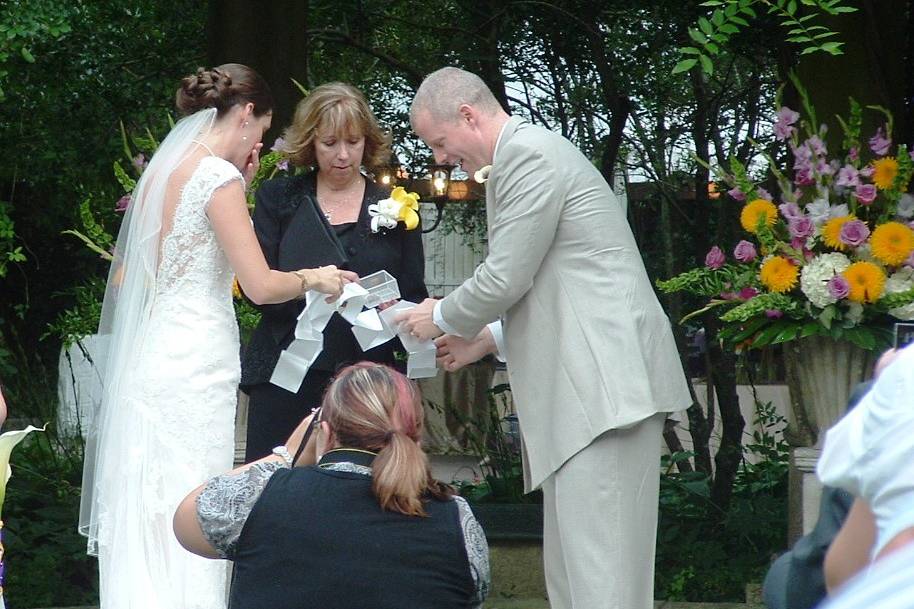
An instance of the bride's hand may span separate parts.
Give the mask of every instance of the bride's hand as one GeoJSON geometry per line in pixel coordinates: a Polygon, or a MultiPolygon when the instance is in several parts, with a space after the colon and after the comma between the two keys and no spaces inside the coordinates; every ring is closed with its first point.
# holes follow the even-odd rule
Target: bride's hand
{"type": "Polygon", "coordinates": [[[334,264],[313,269],[303,270],[307,278],[308,289],[313,289],[324,294],[328,295],[327,302],[332,302],[338,298],[341,294],[345,284],[358,281],[358,275],[354,272],[338,269],[334,264]]]}
{"type": "Polygon", "coordinates": [[[262,142],[255,145],[250,154],[247,160],[243,174],[246,185],[250,186],[251,183],[256,175],[260,165],[259,154],[263,146],[262,142]]]}

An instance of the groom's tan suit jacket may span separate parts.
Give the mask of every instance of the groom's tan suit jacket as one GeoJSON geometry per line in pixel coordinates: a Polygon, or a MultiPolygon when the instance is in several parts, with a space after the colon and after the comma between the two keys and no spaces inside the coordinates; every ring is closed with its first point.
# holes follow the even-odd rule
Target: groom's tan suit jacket
{"type": "Polygon", "coordinates": [[[558,135],[513,116],[502,131],[486,186],[489,253],[472,277],[441,301],[441,317],[463,336],[474,336],[489,322],[502,317],[508,374],[524,440],[525,485],[528,491],[539,487],[546,478],[605,431],[634,424],[658,412],[672,412],[688,407],[691,401],[669,323],[653,291],[624,212],[602,175],[572,143],[558,135]]]}

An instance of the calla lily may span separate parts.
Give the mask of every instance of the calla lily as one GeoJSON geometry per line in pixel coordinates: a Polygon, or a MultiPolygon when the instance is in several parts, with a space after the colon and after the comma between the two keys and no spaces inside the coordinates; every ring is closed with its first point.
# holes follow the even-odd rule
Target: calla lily
{"type": "Polygon", "coordinates": [[[419,214],[413,209],[405,205],[401,208],[398,220],[404,221],[407,230],[413,230],[419,225],[419,214]]]}
{"type": "Polygon", "coordinates": [[[0,435],[0,471],[5,471],[0,488],[0,510],[2,510],[2,505],[5,498],[6,485],[11,476],[12,470],[9,464],[10,456],[13,449],[19,443],[30,433],[34,431],[45,431],[45,427],[39,428],[29,425],[26,429],[22,430],[6,432],[0,435]]]}
{"type": "Polygon", "coordinates": [[[486,182],[491,171],[493,165],[487,165],[474,172],[474,179],[476,182],[481,184],[486,182]]]}
{"type": "MultiPolygon", "coordinates": [[[[12,475],[12,470],[9,464],[11,453],[15,446],[21,442],[27,435],[33,431],[44,431],[45,427],[39,428],[29,425],[26,429],[22,430],[6,432],[0,435],[0,470],[6,470],[0,482],[0,510],[2,510],[2,505],[5,498],[6,485],[12,475]]],[[[0,609],[5,609],[5,604],[3,594],[4,575],[5,569],[4,556],[5,552],[2,543],[2,537],[0,537],[0,609]]],[[[3,524],[0,520],[0,535],[2,535],[2,528],[3,524]]]]}
{"type": "Polygon", "coordinates": [[[390,198],[413,210],[418,211],[419,207],[419,195],[414,192],[408,192],[402,187],[397,186],[391,193],[391,197],[390,198]]]}
{"type": "Polygon", "coordinates": [[[378,233],[381,228],[390,229],[395,228],[398,221],[403,221],[407,230],[414,230],[419,225],[419,195],[414,192],[408,192],[402,187],[395,187],[391,193],[390,198],[379,201],[375,204],[369,205],[368,210],[371,217],[371,230],[378,233]]]}

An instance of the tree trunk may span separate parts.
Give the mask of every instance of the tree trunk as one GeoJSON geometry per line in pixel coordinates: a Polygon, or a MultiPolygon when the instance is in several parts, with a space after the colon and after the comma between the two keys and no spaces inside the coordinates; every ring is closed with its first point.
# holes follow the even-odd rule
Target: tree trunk
{"type": "Polygon", "coordinates": [[[211,66],[232,62],[245,64],[259,73],[271,87],[275,102],[271,129],[263,140],[270,143],[291,120],[295,106],[303,95],[292,81],[293,78],[307,88],[312,85],[308,76],[309,41],[307,32],[309,4],[307,0],[258,3],[241,0],[224,0],[217,2],[210,2],[207,27],[208,57],[211,66]]]}

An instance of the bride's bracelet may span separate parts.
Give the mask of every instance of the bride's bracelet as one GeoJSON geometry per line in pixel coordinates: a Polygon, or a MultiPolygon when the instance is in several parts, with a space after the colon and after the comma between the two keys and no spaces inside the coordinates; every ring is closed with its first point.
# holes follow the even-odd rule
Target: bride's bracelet
{"type": "Polygon", "coordinates": [[[299,270],[295,271],[292,271],[292,274],[299,278],[301,282],[300,291],[299,295],[297,297],[299,300],[304,298],[306,293],[309,288],[309,282],[305,270],[299,270]]]}

